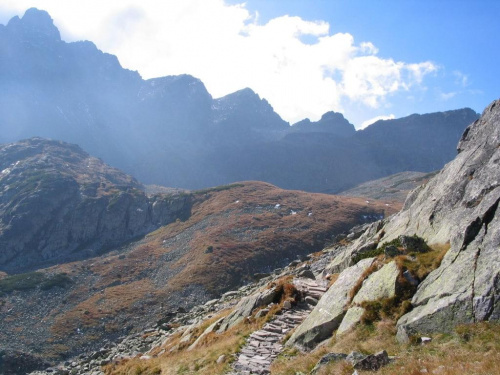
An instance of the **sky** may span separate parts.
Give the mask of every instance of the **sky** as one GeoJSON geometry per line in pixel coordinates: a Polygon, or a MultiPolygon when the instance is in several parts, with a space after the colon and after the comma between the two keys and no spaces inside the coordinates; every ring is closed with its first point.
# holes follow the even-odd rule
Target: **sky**
{"type": "Polygon", "coordinates": [[[0,22],[5,25],[12,16],[21,15],[30,7],[48,10],[64,41],[91,40],[103,51],[116,55],[123,67],[138,71],[144,79],[180,74],[190,74],[201,79],[213,97],[217,98],[248,86],[269,102],[281,117],[292,124],[304,118],[318,120],[326,111],[340,112],[359,129],[379,119],[397,118],[416,113],[424,113],[469,107],[481,113],[487,104],[499,97],[500,76],[495,69],[500,62],[500,49],[495,46],[500,30],[500,0],[249,0],[84,0],[0,0],[0,22]]]}

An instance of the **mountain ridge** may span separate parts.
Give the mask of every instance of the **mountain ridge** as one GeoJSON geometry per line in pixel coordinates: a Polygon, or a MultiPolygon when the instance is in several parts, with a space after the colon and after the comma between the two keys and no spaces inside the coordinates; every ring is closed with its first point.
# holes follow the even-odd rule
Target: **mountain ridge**
{"type": "Polygon", "coordinates": [[[391,126],[390,137],[384,129],[388,123],[375,123],[362,132],[353,132],[353,127],[341,114],[326,112],[320,121],[289,126],[272,108],[268,102],[249,89],[244,89],[221,98],[213,98],[199,79],[187,75],[163,77],[143,80],[139,74],[121,67],[116,57],[99,51],[92,42],[67,43],[57,38],[52,20],[46,12],[31,8],[23,18],[18,18],[0,29],[0,46],[3,57],[0,63],[0,142],[4,143],[37,136],[76,143],[90,153],[136,177],[144,183],[191,189],[197,189],[245,180],[263,180],[287,189],[296,189],[327,193],[335,193],[371,179],[409,170],[426,172],[439,169],[454,156],[454,147],[463,129],[478,116],[470,109],[451,111],[446,118],[438,113],[426,116],[412,117],[413,121],[403,126],[391,126]]]}

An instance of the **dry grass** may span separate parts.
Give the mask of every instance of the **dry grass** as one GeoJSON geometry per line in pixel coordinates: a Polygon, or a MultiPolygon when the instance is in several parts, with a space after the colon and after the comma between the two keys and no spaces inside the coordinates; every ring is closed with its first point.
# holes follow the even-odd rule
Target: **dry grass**
{"type": "MultiPolygon", "coordinates": [[[[318,250],[336,234],[344,231],[359,223],[361,216],[369,214],[392,214],[394,210],[383,203],[374,201],[367,205],[364,199],[283,190],[269,184],[257,182],[246,182],[227,190],[207,192],[193,195],[192,216],[185,221],[176,221],[151,233],[141,240],[124,245],[121,249],[90,259],[51,267],[50,273],[66,272],[75,282],[71,288],[60,292],[65,294],[59,304],[55,304],[49,313],[38,318],[43,321],[45,332],[52,337],[61,338],[71,335],[71,348],[92,344],[89,340],[97,336],[103,337],[124,328],[122,321],[132,321],[140,316],[143,321],[157,319],[160,310],[157,305],[164,303],[168,306],[168,296],[193,285],[200,286],[210,294],[217,295],[252,280],[255,273],[266,267],[283,266],[286,258],[291,259],[296,257],[298,253],[305,254],[318,250]],[[77,328],[85,328],[76,336],[77,328]],[[205,253],[210,245],[214,251],[205,253]],[[172,260],[165,261],[173,253],[172,260]]],[[[43,311],[34,304],[33,309],[43,311]]]]}
{"type": "Polygon", "coordinates": [[[108,365],[104,369],[106,375],[112,375],[161,374],[167,375],[182,374],[201,374],[205,375],[222,374],[229,370],[230,364],[234,358],[234,354],[238,352],[244,344],[248,336],[253,332],[261,328],[280,307],[276,306],[267,316],[257,319],[253,317],[245,320],[222,334],[210,333],[197,347],[190,351],[186,349],[210,324],[228,313],[228,311],[208,320],[198,327],[190,343],[179,347],[181,333],[173,337],[163,346],[165,353],[149,360],[143,360],[136,358],[108,365]],[[218,364],[217,359],[224,354],[226,358],[222,363],[218,364]]]}
{"type": "MultiPolygon", "coordinates": [[[[79,303],[72,308],[56,317],[54,324],[51,329],[55,337],[63,337],[75,331],[75,327],[86,328],[95,327],[100,325],[103,319],[110,317],[114,317],[121,313],[133,313],[132,307],[134,303],[142,299],[151,289],[150,283],[146,280],[138,281],[105,289],[101,293],[93,294],[87,299],[79,303]]],[[[108,334],[121,327],[105,326],[104,328],[108,334]]]]}
{"type": "MultiPolygon", "coordinates": [[[[360,326],[338,339],[334,338],[326,345],[310,353],[299,353],[293,350],[283,354],[272,366],[272,374],[281,375],[294,375],[300,371],[308,373],[322,356],[329,352],[349,353],[354,350],[364,353],[373,353],[384,350],[396,358],[391,364],[376,372],[380,375],[393,375],[408,374],[412,375],[431,374],[456,375],[456,374],[487,375],[500,374],[500,323],[484,323],[472,324],[458,327],[453,335],[436,334],[430,344],[424,345],[414,345],[398,344],[395,339],[395,321],[385,320],[370,326],[360,326]]],[[[352,366],[344,361],[340,361],[324,367],[318,374],[322,375],[333,374],[352,374],[353,370],[352,366]]],[[[357,370],[359,374],[373,374],[373,372],[357,370]]]]}
{"type": "Polygon", "coordinates": [[[399,267],[407,269],[421,281],[425,279],[429,273],[438,268],[447,252],[450,248],[450,243],[444,244],[435,244],[430,246],[431,252],[408,254],[417,259],[412,261],[409,256],[401,256],[395,257],[399,267]]]}

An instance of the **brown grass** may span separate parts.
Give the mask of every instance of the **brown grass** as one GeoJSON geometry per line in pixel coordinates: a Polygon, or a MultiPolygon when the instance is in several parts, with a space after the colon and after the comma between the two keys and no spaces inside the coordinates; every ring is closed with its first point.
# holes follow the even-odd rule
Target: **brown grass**
{"type": "MultiPolygon", "coordinates": [[[[88,328],[98,326],[101,322],[101,320],[110,317],[114,317],[122,313],[127,312],[132,313],[132,305],[143,298],[145,293],[151,292],[151,285],[146,279],[105,289],[101,293],[93,294],[87,299],[79,303],[69,310],[64,313],[57,316],[51,329],[53,334],[57,337],[64,337],[70,333],[74,333],[75,327],[88,328]]],[[[113,331],[112,327],[105,328],[108,334],[113,331]]]]}
{"type": "Polygon", "coordinates": [[[395,260],[401,270],[407,270],[421,281],[425,279],[429,273],[438,268],[447,252],[450,248],[450,242],[445,244],[435,244],[430,246],[431,250],[424,253],[414,253],[395,257],[395,260]]]}
{"type": "MultiPolygon", "coordinates": [[[[376,372],[380,375],[398,375],[402,374],[419,375],[424,373],[433,374],[456,375],[456,374],[487,375],[500,374],[500,324],[484,322],[457,327],[456,332],[451,335],[437,334],[433,336],[433,341],[426,345],[412,345],[398,344],[395,339],[395,321],[385,320],[371,326],[360,326],[338,339],[334,338],[325,346],[309,353],[299,353],[293,350],[283,354],[272,366],[272,374],[292,375],[300,371],[308,373],[322,356],[328,352],[336,352],[349,353],[354,350],[364,353],[373,353],[384,350],[397,358],[390,364],[376,372]]],[[[343,360],[325,367],[317,374],[352,374],[353,370],[351,366],[343,360]]],[[[357,370],[359,374],[373,374],[373,372],[357,370]]]]}
{"type": "MultiPolygon", "coordinates": [[[[229,370],[230,364],[234,358],[234,354],[238,352],[244,344],[248,336],[253,332],[261,328],[270,317],[272,311],[265,317],[247,319],[222,334],[211,333],[197,347],[190,351],[185,350],[187,346],[179,347],[180,334],[173,337],[164,345],[165,353],[157,357],[147,361],[136,358],[115,363],[105,366],[104,370],[107,375],[129,374],[134,375],[138,373],[143,374],[162,374],[166,375],[183,374],[222,374],[229,370]],[[222,364],[216,364],[217,360],[221,355],[225,355],[226,359],[222,364]]],[[[222,315],[214,317],[198,327],[197,332],[194,336],[198,336],[212,323],[229,312],[225,311],[222,315]]],[[[277,306],[274,311],[279,311],[277,306]]]]}
{"type": "Polygon", "coordinates": [[[330,288],[337,280],[340,274],[341,273],[334,273],[336,274],[331,274],[328,279],[328,288],[330,288]]]}
{"type": "Polygon", "coordinates": [[[86,338],[103,337],[124,328],[120,321],[130,321],[140,316],[144,321],[157,319],[160,313],[159,304],[163,302],[167,305],[169,293],[183,290],[195,283],[215,295],[234,288],[252,279],[253,274],[261,271],[263,266],[281,266],[284,258],[296,257],[298,250],[303,254],[317,251],[336,234],[344,231],[359,223],[359,217],[371,213],[393,214],[393,208],[376,201],[367,204],[364,199],[283,190],[269,184],[257,182],[246,182],[229,190],[215,191],[194,195],[191,217],[185,221],[176,221],[151,233],[141,240],[127,244],[121,248],[98,257],[51,267],[50,273],[66,272],[75,282],[71,287],[60,292],[64,294],[59,304],[54,304],[52,311],[37,320],[44,321],[45,333],[57,338],[70,336],[72,348],[92,344],[86,338]],[[185,245],[185,254],[177,261],[164,261],[167,256],[178,249],[179,244],[185,245]],[[78,327],[85,328],[77,338],[75,332],[78,327]],[[213,246],[213,253],[204,253],[209,246],[213,246]],[[168,275],[172,278],[163,280],[157,275],[168,275]],[[281,204],[280,209],[274,209],[277,203],[281,204]],[[295,211],[297,215],[291,215],[291,210],[295,211]]]}

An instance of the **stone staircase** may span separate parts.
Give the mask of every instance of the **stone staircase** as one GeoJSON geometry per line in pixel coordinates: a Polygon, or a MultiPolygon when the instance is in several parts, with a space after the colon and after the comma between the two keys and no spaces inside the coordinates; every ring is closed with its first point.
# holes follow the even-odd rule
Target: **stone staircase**
{"type": "Polygon", "coordinates": [[[297,278],[292,282],[301,293],[304,298],[296,306],[292,306],[286,303],[281,313],[277,314],[273,320],[265,324],[262,329],[254,332],[250,335],[245,345],[238,354],[238,356],[232,366],[233,370],[227,375],[256,375],[269,374],[270,365],[283,349],[282,340],[288,333],[299,325],[308,315],[321,296],[327,291],[327,286],[321,282],[310,279],[302,278],[297,278]]]}

